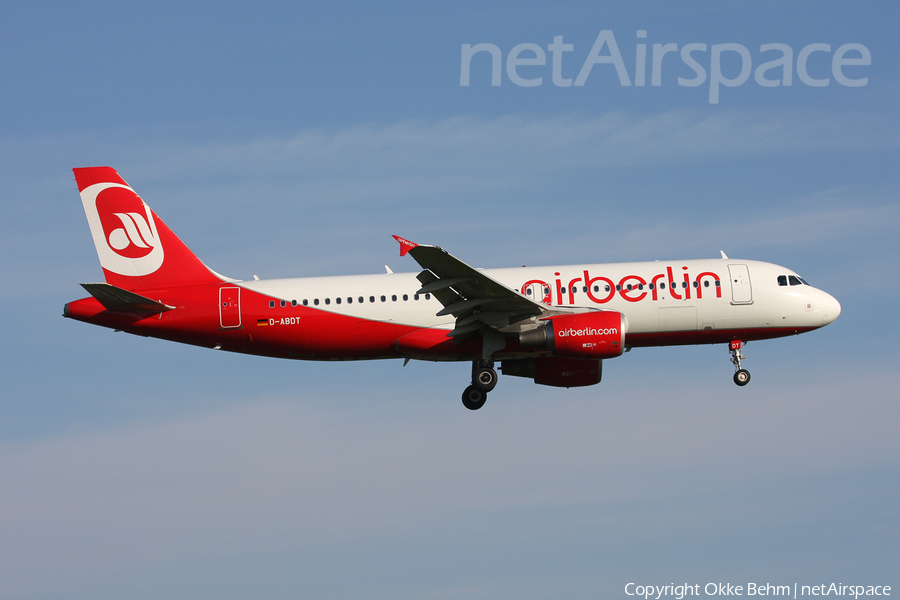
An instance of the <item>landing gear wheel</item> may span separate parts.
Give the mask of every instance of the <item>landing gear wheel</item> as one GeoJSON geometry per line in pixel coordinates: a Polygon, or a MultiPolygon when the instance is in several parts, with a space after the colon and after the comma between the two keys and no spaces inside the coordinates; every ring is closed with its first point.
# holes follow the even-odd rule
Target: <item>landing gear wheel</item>
{"type": "Polygon", "coordinates": [[[744,386],[749,382],[751,377],[749,372],[745,369],[739,369],[734,375],[734,382],[739,386],[744,386]]]}
{"type": "Polygon", "coordinates": [[[493,361],[482,360],[472,362],[472,385],[467,387],[462,396],[463,405],[470,410],[477,410],[481,408],[486,401],[488,392],[494,389],[498,381],[498,374],[493,368],[493,361]]]}
{"type": "Polygon", "coordinates": [[[493,368],[487,367],[476,368],[473,379],[473,386],[485,393],[492,391],[497,384],[498,380],[497,372],[493,368]]]}
{"type": "Polygon", "coordinates": [[[472,385],[467,387],[462,396],[462,402],[465,407],[470,410],[478,410],[485,404],[487,397],[487,393],[479,389],[476,386],[472,385]]]}
{"type": "Polygon", "coordinates": [[[736,371],[733,378],[734,382],[739,386],[745,386],[750,380],[750,374],[747,370],[742,368],[741,361],[746,357],[741,353],[742,348],[746,345],[745,342],[738,340],[733,340],[730,344],[731,361],[735,366],[736,371]]]}

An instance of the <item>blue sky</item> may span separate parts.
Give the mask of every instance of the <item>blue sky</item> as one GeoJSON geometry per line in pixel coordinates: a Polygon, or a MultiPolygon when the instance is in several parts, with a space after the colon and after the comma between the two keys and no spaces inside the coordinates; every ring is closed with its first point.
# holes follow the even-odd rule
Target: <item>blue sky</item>
{"type": "Polygon", "coordinates": [[[32,2],[5,7],[0,31],[0,178],[5,186],[0,234],[3,332],[0,348],[0,599],[111,598],[625,598],[626,582],[898,585],[900,478],[896,362],[900,214],[897,177],[900,85],[894,29],[899,9],[877,2],[487,3],[157,3],[149,4],[32,2]],[[84,295],[78,284],[102,277],[70,168],[113,165],[203,260],[220,273],[239,278],[414,271],[390,235],[440,245],[477,267],[731,256],[784,264],[840,300],[844,312],[834,324],[805,336],[750,344],[745,353],[754,381],[738,389],[723,346],[642,349],[606,363],[600,386],[562,391],[504,377],[483,410],[470,414],[458,401],[470,367],[413,362],[303,363],[230,355],[112,332],[61,318],[62,304],[84,295]],[[575,80],[603,30],[612,31],[632,86],[622,86],[613,64],[595,64],[583,86],[555,86],[550,43],[563,36],[561,77],[575,80]],[[790,46],[792,86],[762,87],[753,71],[780,53],[759,48],[772,43],[790,46]],[[492,86],[488,53],[474,57],[469,86],[460,86],[462,45],[495,44],[503,56],[500,86],[492,86]],[[736,44],[746,48],[753,65],[745,83],[720,87],[718,104],[710,103],[713,46],[721,48],[721,77],[737,80],[742,67],[736,44]],[[865,46],[872,64],[843,66],[843,74],[866,85],[841,86],[833,70],[834,54],[847,43],[865,46]],[[509,76],[507,57],[520,44],[537,44],[546,64],[518,66],[513,73],[542,85],[519,87],[509,76]],[[679,54],[687,44],[706,44],[695,57],[707,79],[695,88],[678,84],[696,75],[679,54]],[[796,61],[810,44],[828,44],[805,61],[809,77],[830,82],[821,88],[802,83],[796,61]],[[660,86],[651,85],[653,44],[678,46],[661,59],[660,86]],[[646,86],[635,85],[638,44],[647,44],[646,86]]]}

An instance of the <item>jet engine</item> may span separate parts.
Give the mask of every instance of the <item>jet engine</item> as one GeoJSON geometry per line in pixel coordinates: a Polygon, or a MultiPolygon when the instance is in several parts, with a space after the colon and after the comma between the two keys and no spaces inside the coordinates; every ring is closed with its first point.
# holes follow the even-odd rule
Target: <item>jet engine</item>
{"type": "Polygon", "coordinates": [[[622,313],[615,311],[592,311],[592,312],[558,315],[542,319],[542,325],[535,329],[524,331],[519,334],[519,343],[523,347],[550,351],[556,357],[579,359],[600,359],[620,356],[625,350],[625,336],[627,328],[627,320],[622,313]]]}

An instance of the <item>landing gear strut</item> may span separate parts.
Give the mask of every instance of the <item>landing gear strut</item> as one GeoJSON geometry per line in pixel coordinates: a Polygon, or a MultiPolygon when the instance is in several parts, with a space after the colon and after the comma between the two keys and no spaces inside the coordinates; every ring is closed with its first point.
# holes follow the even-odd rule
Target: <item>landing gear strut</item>
{"type": "Polygon", "coordinates": [[[493,361],[473,361],[472,372],[472,385],[467,387],[462,396],[463,405],[470,410],[478,410],[483,406],[487,398],[487,393],[494,389],[498,380],[497,372],[493,368],[493,361]]]}
{"type": "Polygon", "coordinates": [[[745,343],[739,340],[735,340],[730,343],[731,362],[735,365],[736,370],[733,379],[738,386],[745,386],[750,380],[750,372],[742,368],[741,361],[746,357],[741,353],[742,347],[746,345],[745,343]]]}

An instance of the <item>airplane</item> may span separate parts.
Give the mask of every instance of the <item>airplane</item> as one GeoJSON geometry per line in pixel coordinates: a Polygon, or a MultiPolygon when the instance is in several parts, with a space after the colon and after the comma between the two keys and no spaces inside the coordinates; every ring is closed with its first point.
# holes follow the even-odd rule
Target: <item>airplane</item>
{"type": "Polygon", "coordinates": [[[567,388],[600,384],[603,361],[640,347],[712,344],[728,344],[736,385],[746,386],[751,376],[742,364],[746,342],[795,335],[825,326],[838,318],[842,307],[831,295],[814,287],[790,269],[766,262],[730,259],[723,253],[715,259],[484,269],[474,268],[437,246],[417,244],[396,235],[401,255],[413,257],[421,272],[359,275],[242,281],[220,275],[201,262],[111,166],[72,169],[106,282],[80,284],[91,296],[67,303],[62,316],[128,333],[226,351],[281,358],[318,361],[384,359],[472,362],[472,378],[461,399],[470,411],[481,408],[498,381],[496,362],[504,375],[530,378],[537,384],[567,388]]]}

